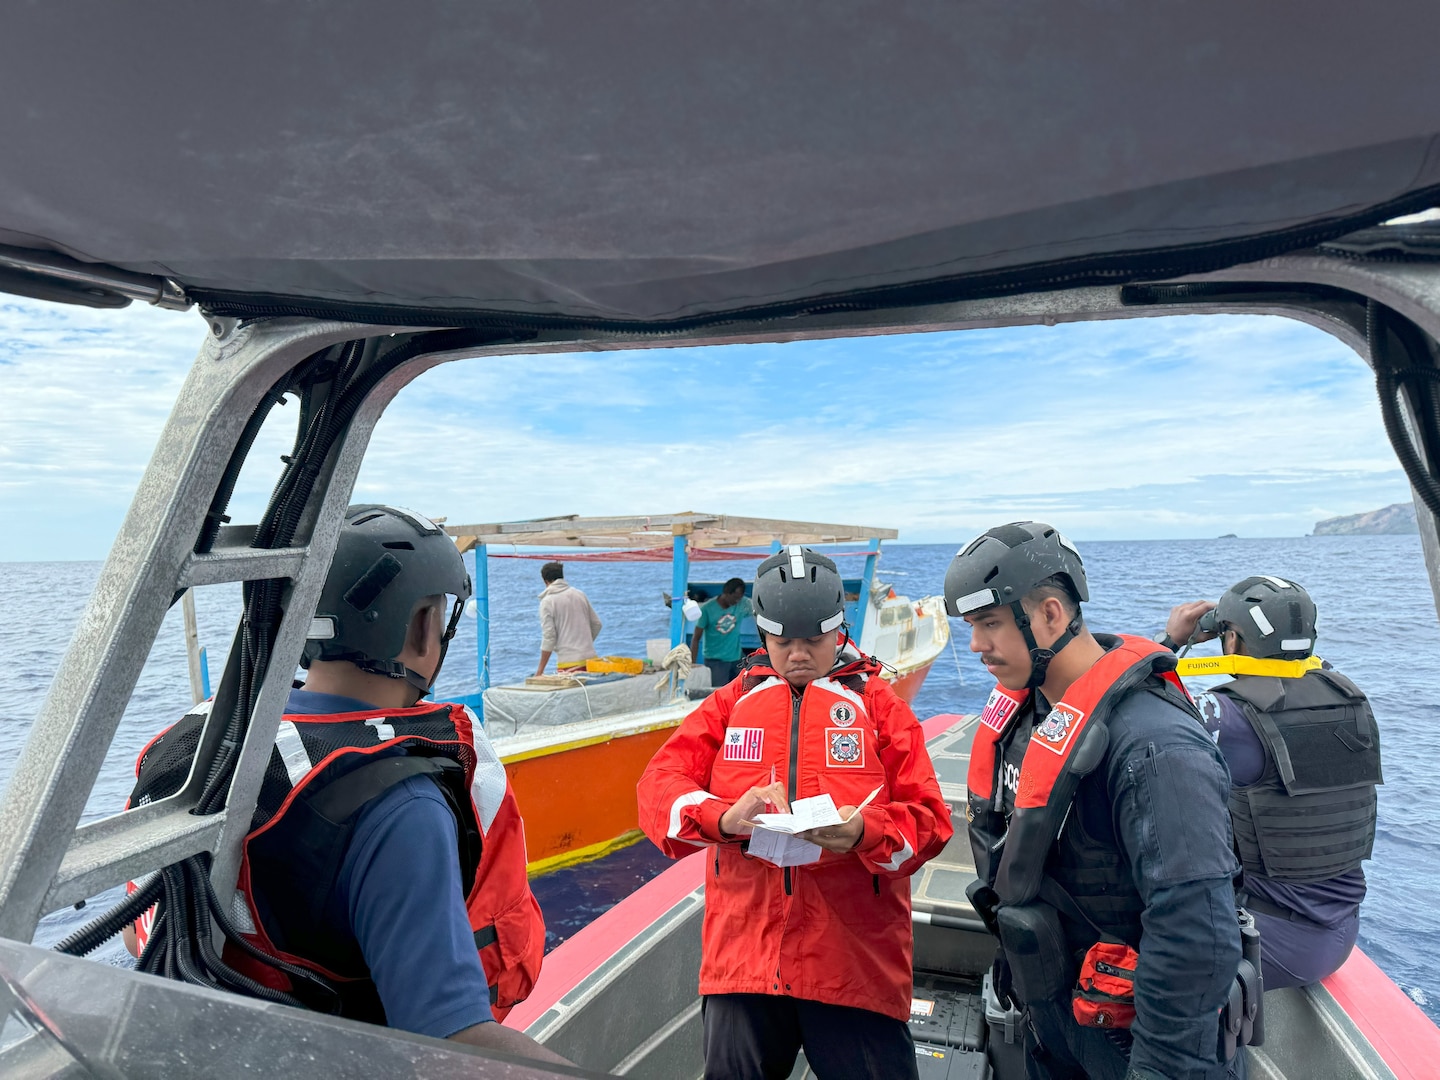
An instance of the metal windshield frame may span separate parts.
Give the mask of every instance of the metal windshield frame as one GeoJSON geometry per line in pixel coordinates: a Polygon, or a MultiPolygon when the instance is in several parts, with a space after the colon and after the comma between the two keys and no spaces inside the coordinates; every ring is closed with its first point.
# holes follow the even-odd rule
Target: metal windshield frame
{"type": "MultiPolygon", "coordinates": [[[[216,318],[190,371],[0,802],[0,937],[29,941],[41,916],[197,852],[213,852],[212,879],[221,897],[234,887],[239,854],[305,635],[371,431],[393,395],[424,371],[446,361],[512,355],[864,336],[1182,314],[1233,313],[1282,315],[1317,326],[1347,343],[1367,360],[1363,318],[1365,300],[1375,300],[1422,331],[1433,366],[1440,332],[1440,263],[1366,262],[1316,253],[1286,256],[1183,280],[1205,288],[1187,291],[1170,285],[1093,287],[870,312],[844,312],[656,335],[563,331],[456,350],[442,332],[288,318],[244,323],[216,318]],[[226,810],[204,818],[188,813],[198,794],[200,769],[175,797],[76,828],[171,599],[187,586],[268,578],[286,579],[289,590],[285,614],[240,755],[226,810]],[[216,487],[250,414],[280,376],[323,347],[358,338],[379,339],[436,334],[437,351],[419,353],[377,383],[325,464],[294,547],[273,551],[252,549],[247,526],[227,526],[212,552],[195,555],[195,542],[216,487]]],[[[1440,539],[1434,514],[1415,500],[1429,580],[1440,610],[1440,539]]],[[[234,701],[236,672],[232,662],[217,685],[217,702],[234,701]]]]}

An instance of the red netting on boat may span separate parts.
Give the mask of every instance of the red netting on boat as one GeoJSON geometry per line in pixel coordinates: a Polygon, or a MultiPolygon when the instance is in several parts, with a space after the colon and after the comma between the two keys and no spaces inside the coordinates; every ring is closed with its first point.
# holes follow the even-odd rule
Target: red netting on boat
{"type": "MultiPolygon", "coordinates": [[[[674,551],[670,548],[658,547],[626,550],[578,551],[567,549],[562,552],[532,553],[487,551],[488,557],[568,562],[670,562],[674,551]]],[[[691,562],[712,561],[762,560],[770,556],[769,550],[760,552],[734,549],[714,549],[698,548],[689,550],[688,557],[691,562]]],[[[826,551],[822,553],[831,558],[879,554],[862,549],[853,551],[826,551]]]]}

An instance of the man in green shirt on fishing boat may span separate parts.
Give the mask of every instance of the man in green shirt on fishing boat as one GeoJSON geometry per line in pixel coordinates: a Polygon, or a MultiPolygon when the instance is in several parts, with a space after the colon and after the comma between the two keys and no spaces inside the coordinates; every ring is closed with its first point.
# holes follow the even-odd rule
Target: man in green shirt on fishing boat
{"type": "Polygon", "coordinates": [[[746,585],[741,578],[733,577],[725,583],[719,596],[705,601],[691,641],[691,656],[700,656],[699,648],[703,632],[704,662],[712,675],[712,686],[718,688],[731,682],[737,675],[742,655],[740,627],[743,620],[753,615],[753,606],[745,593],[746,585]]]}

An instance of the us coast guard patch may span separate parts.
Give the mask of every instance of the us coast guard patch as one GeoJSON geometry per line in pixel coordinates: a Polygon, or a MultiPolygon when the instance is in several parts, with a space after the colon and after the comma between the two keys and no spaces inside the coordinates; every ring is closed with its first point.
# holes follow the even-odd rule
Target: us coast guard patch
{"type": "Polygon", "coordinates": [[[727,728],[722,749],[722,760],[752,763],[760,763],[762,759],[764,728],[727,728]]]}
{"type": "Polygon", "coordinates": [[[1016,700],[1002,694],[998,688],[992,691],[980,717],[980,722],[998,733],[1002,732],[1018,707],[1016,700]]]}
{"type": "Polygon", "coordinates": [[[832,723],[841,727],[849,727],[854,723],[856,714],[851,706],[842,701],[831,706],[829,714],[832,723]]]}
{"type": "Polygon", "coordinates": [[[1086,714],[1062,702],[1054,707],[1041,724],[1036,727],[1031,743],[1059,755],[1065,755],[1074,732],[1086,714]]]}
{"type": "Polygon", "coordinates": [[[840,728],[826,728],[827,765],[833,767],[864,767],[864,752],[863,731],[840,728]]]}

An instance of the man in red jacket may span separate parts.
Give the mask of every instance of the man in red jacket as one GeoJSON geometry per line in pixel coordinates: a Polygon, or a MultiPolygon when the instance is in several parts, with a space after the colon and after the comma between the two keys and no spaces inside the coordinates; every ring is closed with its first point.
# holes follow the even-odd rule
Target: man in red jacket
{"type": "Polygon", "coordinates": [[[832,560],[794,545],[760,564],[753,589],[754,613],[766,647],[746,659],[739,676],[690,714],[650,763],[638,786],[640,818],[647,835],[671,858],[713,847],[708,864],[700,991],[704,998],[706,1078],[788,1077],[801,1047],[816,1076],[916,1077],[917,1069],[908,1023],[913,981],[909,876],[942,849],[954,828],[912,711],[878,675],[879,664],[859,654],[843,635],[844,589],[832,560]],[[781,866],[749,854],[753,816],[822,794],[831,796],[843,821],[799,834],[817,847],[781,866]]]}

